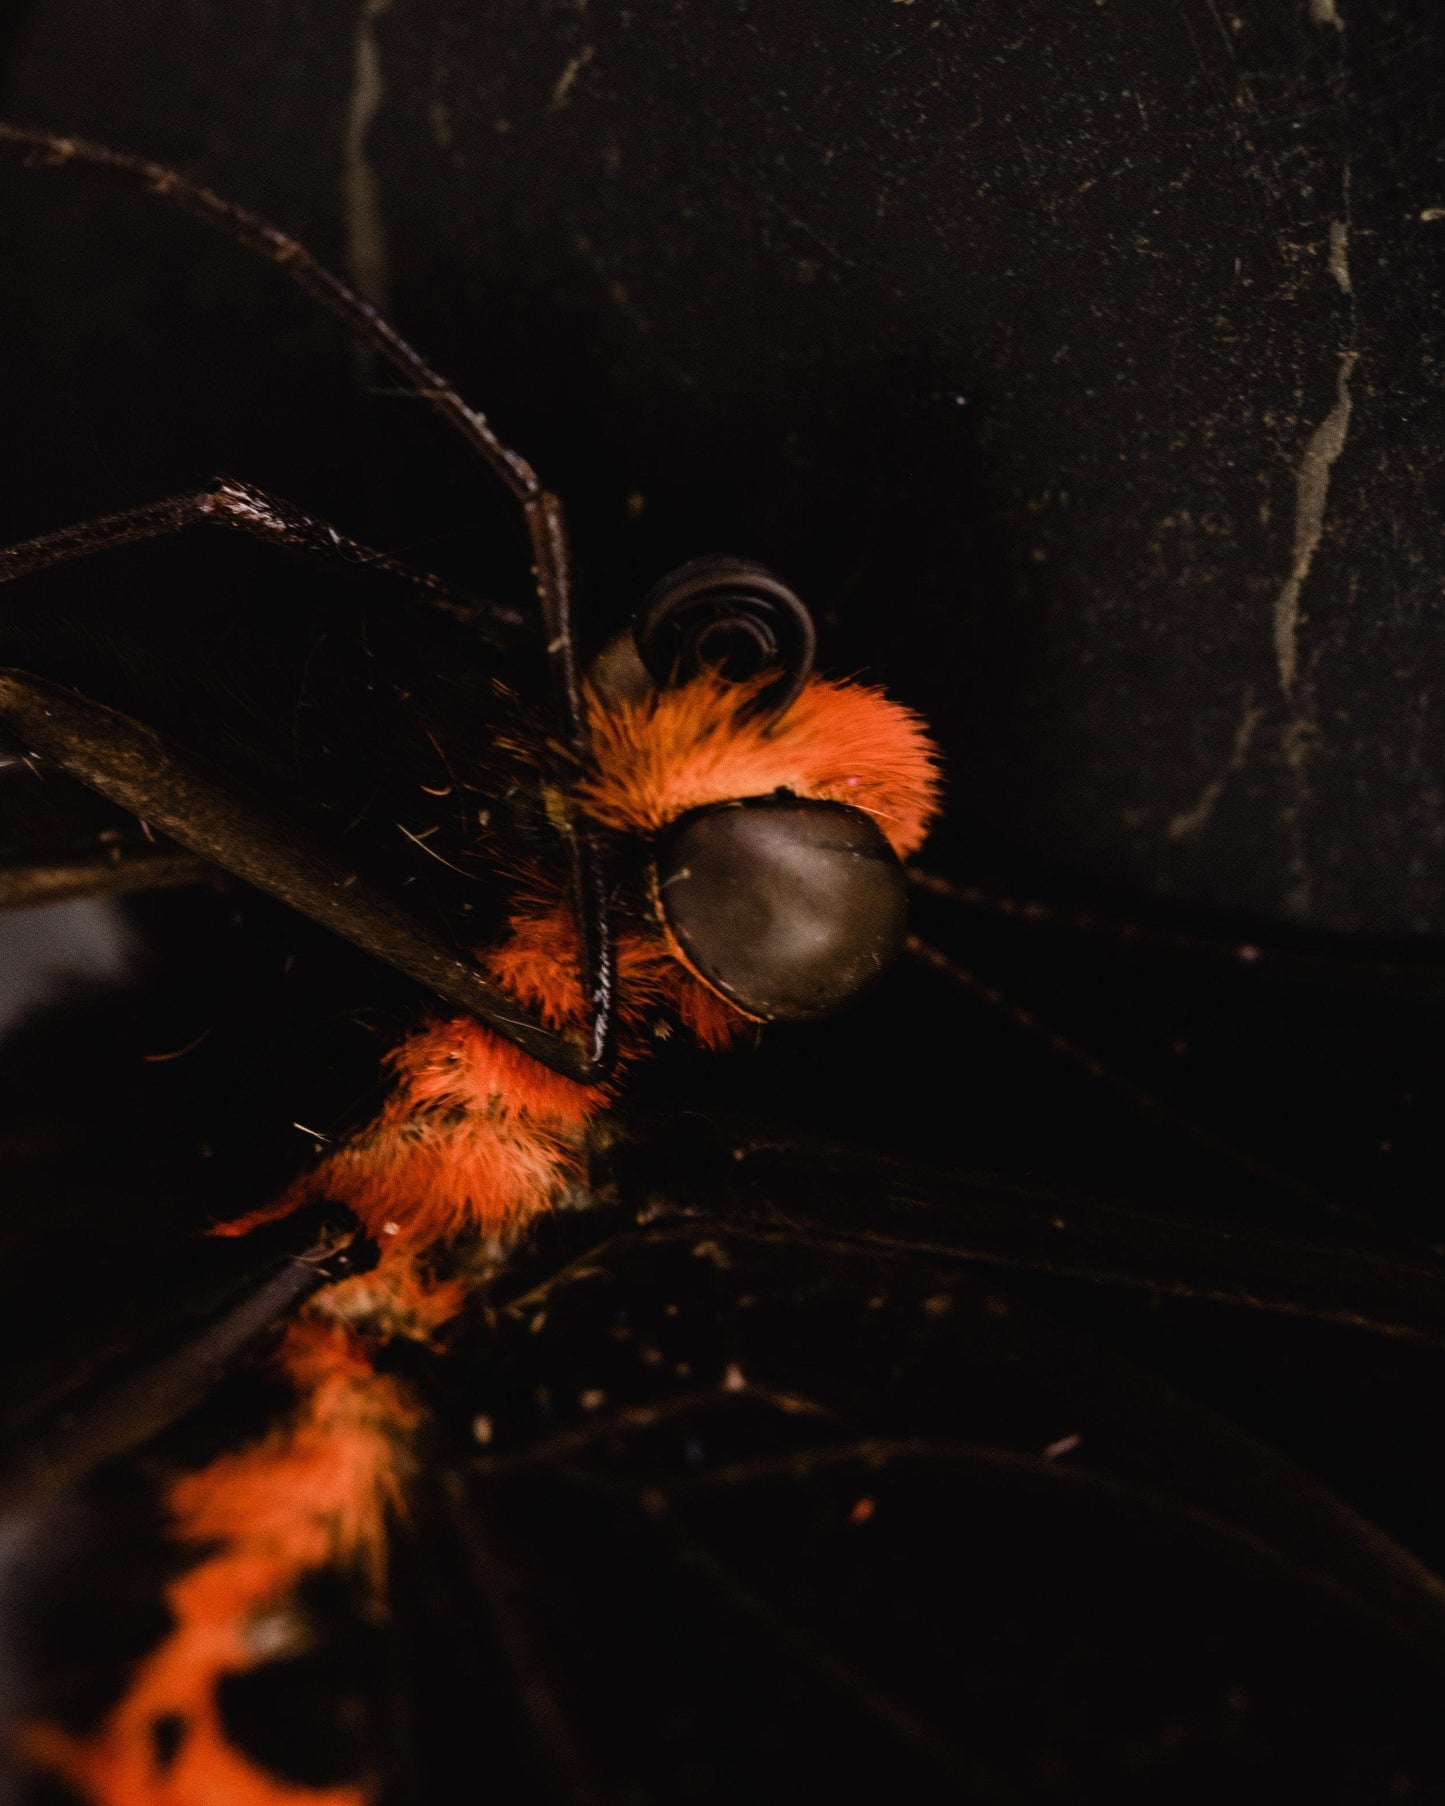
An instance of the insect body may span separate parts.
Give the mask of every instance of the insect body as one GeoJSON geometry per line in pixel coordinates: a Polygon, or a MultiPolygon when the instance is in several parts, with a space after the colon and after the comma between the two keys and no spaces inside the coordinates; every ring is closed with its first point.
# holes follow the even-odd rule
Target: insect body
{"type": "MultiPolygon", "coordinates": [[[[782,1802],[846,1791],[926,1801],[1436,1798],[1445,1787],[1435,1730],[1445,1647],[1445,1589],[1415,1552],[1442,1553],[1389,1490],[1401,1471],[1431,1472],[1417,1407],[1445,1347],[1439,1262],[1187,1122],[1003,990],[918,940],[930,1027],[952,995],[981,1003],[1046,1054],[1030,1066],[950,1013],[949,1057],[912,1062],[963,1173],[693,1108],[629,1119],[619,1076],[671,1031],[717,1047],[761,1019],[804,1018],[855,993],[895,950],[901,926],[897,860],[921,835],[935,782],[919,724],[875,693],[811,676],[812,623],[776,577],[734,558],[683,568],[582,672],[561,507],[475,413],[293,241],[169,172],[74,142],[0,127],[0,153],[103,173],[182,205],[280,265],[427,394],[523,505],[556,700],[550,721],[511,718],[500,746],[441,736],[423,785],[468,830],[480,826],[472,773],[495,763],[519,815],[505,924],[489,937],[415,904],[421,886],[375,884],[259,764],[256,791],[191,753],[186,731],[80,672],[9,657],[0,703],[12,734],[188,848],[136,859],[160,881],[221,867],[261,887],[432,990],[443,1014],[395,1045],[381,1104],[273,1201],[206,1246],[262,1273],[201,1313],[203,1331],[111,1377],[85,1313],[108,1289],[81,1233],[44,1262],[6,1262],[7,1316],[79,1322],[76,1384],[22,1419],[41,1428],[0,1472],[0,1634],[10,1636],[17,1547],[36,1570],[42,1620],[57,1615],[43,1556],[72,1529],[59,1489],[89,1474],[104,1572],[44,1650],[13,1747],[46,1797],[256,1806],[464,1800],[782,1802]],[[110,1584],[141,1539],[111,1525],[135,1470],[160,1496],[164,1548],[140,1633],[101,1660],[110,1584]],[[1124,1156],[1168,1139],[1146,1185],[1060,1184],[1090,1134],[1124,1156]],[[1026,1161],[988,1171],[990,1120],[1011,1074],[1026,1161]],[[245,1366],[215,1407],[186,1414],[259,1331],[270,1337],[260,1400],[245,1366]],[[591,1211],[562,1211],[586,1155],[598,1181],[591,1211]],[[337,1651],[373,1662],[358,1685],[337,1651]]],[[[374,568],[484,648],[503,619],[246,484],[230,481],[0,552],[0,580],[195,524],[374,568]]],[[[1211,1005],[1260,950],[1127,934],[1145,958],[1197,957],[1211,1005]]],[[[970,907],[970,959],[989,938],[988,900],[915,871],[932,908],[970,907]]],[[[280,690],[291,729],[320,676],[308,653],[280,690]]],[[[1010,984],[1053,977],[1022,924],[1010,984]]],[[[471,885],[500,842],[444,841],[471,885]]],[[[326,722],[369,707],[366,684],[340,684],[326,722]]],[[[419,865],[436,849],[429,823],[396,819],[419,865]]],[[[1414,969],[1382,976],[1414,999],[1414,969]]]]}
{"type": "MultiPolygon", "coordinates": [[[[287,1799],[225,1743],[215,1703],[219,1683],[275,1651],[276,1620],[307,1573],[333,1564],[359,1570],[380,1588],[389,1520],[403,1514],[421,1404],[408,1388],[375,1366],[375,1351],[401,1338],[426,1346],[465,1310],[480,1246],[495,1245],[551,1203],[577,1172],[586,1131],[608,1093],[547,1069],[482,1023],[463,1017],[425,1027],[393,1054],[394,1089],[377,1118],[302,1178],[276,1211],[320,1200],[348,1205],[379,1249],[374,1269],[327,1288],[285,1334],[275,1360],[297,1394],[290,1419],[261,1442],[180,1481],[170,1499],[179,1538],[198,1547],[220,1544],[170,1587],[175,1630],[142,1664],[125,1698],[99,1732],[78,1742],[46,1726],[30,1732],[29,1747],[97,1801],[287,1799]]],[[[779,719],[746,711],[757,690],[706,675],[650,699],[593,711],[594,764],[578,800],[612,831],[652,840],[684,821],[746,821],[750,806],[738,793],[761,792],[764,811],[817,809],[835,857],[862,865],[867,885],[880,853],[849,819],[863,809],[887,851],[904,854],[918,845],[935,799],[931,755],[916,720],[877,693],[813,679],[779,719]]],[[[642,1051],[642,1028],[664,1006],[704,1045],[725,1045],[745,1019],[671,953],[665,931],[640,925],[620,936],[617,949],[622,1062],[642,1051]]],[[[557,1032],[582,1016],[577,944],[562,897],[554,895],[514,915],[509,938],[486,957],[489,981],[557,1032]]],[[[754,947],[788,940],[780,906],[759,911],[754,947]]],[[[751,891],[751,875],[736,857],[716,881],[751,891]]],[[[729,943],[713,939],[708,963],[727,965],[729,943]]],[[[667,872],[675,886],[689,881],[675,851],[667,872]]],[[[769,976],[780,985],[795,977],[778,963],[769,976]]],[[[812,973],[817,955],[807,944],[802,963],[812,973]]]]}
{"type": "MultiPolygon", "coordinates": [[[[425,1404],[385,1363],[397,1343],[432,1347],[463,1314],[489,1259],[579,1177],[589,1128],[663,1016],[706,1047],[724,1047],[749,1020],[814,1017],[845,1002],[890,964],[902,941],[901,859],[918,849],[936,805],[935,758],[918,720],[876,691],[811,675],[812,629],[805,610],[774,577],[737,559],[690,565],[650,600],[635,630],[603,655],[592,684],[578,681],[561,510],[475,413],[449,401],[442,408],[519,495],[531,534],[570,780],[555,806],[573,847],[572,877],[528,870],[505,938],[474,961],[440,947],[418,924],[138,722],[23,671],[0,677],[0,714],[26,744],[200,853],[266,888],[476,1012],[427,1024],[390,1055],[392,1087],[379,1112],[268,1208],[223,1231],[232,1236],[318,1203],[349,1210],[376,1251],[369,1268],[324,1288],[283,1333],[272,1363],[293,1394],[288,1414],[259,1441],[180,1478],[167,1498],[175,1538],[198,1557],[167,1589],[173,1624],[102,1723],[82,1736],[45,1721],[24,1727],[23,1754],[102,1806],[163,1802],[360,1802],[369,1789],[295,1790],[263,1773],[227,1739],[218,1702],[224,1683],[277,1654],[298,1588],[328,1567],[353,1572],[382,1598],[389,1525],[405,1515],[425,1404]]],[[[272,256],[414,376],[427,371],[395,335],[286,239],[173,177],[100,150],[2,129],[0,147],[131,175],[272,256]]],[[[214,492],[12,550],[0,573],[11,576],[166,528],[219,516],[304,549],[326,544],[313,524],[233,484],[214,492]]]]}

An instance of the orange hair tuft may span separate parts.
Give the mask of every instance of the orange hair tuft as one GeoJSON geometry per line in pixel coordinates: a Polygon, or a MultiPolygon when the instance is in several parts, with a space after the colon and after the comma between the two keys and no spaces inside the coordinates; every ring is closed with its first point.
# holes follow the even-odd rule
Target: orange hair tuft
{"type": "Polygon", "coordinates": [[[779,720],[750,710],[760,685],[737,685],[710,672],[644,702],[604,704],[589,697],[596,770],[579,785],[578,800],[599,825],[652,838],[691,809],[784,791],[802,798],[847,803],[871,815],[900,858],[918,849],[939,806],[938,760],[920,716],[871,687],[814,676],[779,720]]]}
{"type": "Polygon", "coordinates": [[[177,1536],[188,1543],[221,1545],[166,1589],[175,1627],[136,1668],[125,1696],[96,1733],[81,1738],[52,1723],[34,1723],[21,1734],[24,1754],[103,1806],[365,1806],[368,1787],[309,1788],[285,1782],[257,1766],[227,1739],[216,1691],[226,1676],[245,1672],[274,1653],[268,1619],[284,1617],[299,1580],[328,1562],[341,1561],[379,1591],[385,1568],[387,1518],[401,1510],[419,1407],[395,1380],[377,1373],[365,1346],[339,1326],[303,1320],[288,1328],[277,1359],[298,1387],[298,1414],[261,1441],[183,1478],[169,1493],[177,1536]],[[168,1757],[158,1733],[170,1726],[179,1740],[168,1757]]]}

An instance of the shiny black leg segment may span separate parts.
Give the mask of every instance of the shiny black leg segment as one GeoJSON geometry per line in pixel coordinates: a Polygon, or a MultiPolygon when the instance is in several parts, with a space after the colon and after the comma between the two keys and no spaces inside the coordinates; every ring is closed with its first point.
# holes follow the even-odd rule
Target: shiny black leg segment
{"type": "MultiPolygon", "coordinates": [[[[544,627],[562,738],[581,760],[589,756],[590,744],[573,628],[573,566],[561,502],[544,489],[533,466],[499,437],[483,414],[469,405],[388,321],[315,258],[302,244],[260,217],[166,167],[95,144],[0,122],[0,156],[33,168],[83,170],[155,198],[197,220],[248,253],[276,266],[306,295],[337,319],[354,340],[396,371],[492,471],[521,506],[531,546],[537,599],[544,627]]],[[[607,879],[598,844],[578,826],[570,834],[588,1021],[583,1051],[532,1024],[531,1032],[569,1050],[566,1059],[546,1062],[588,1082],[604,1077],[610,1065],[614,975],[607,879]]]]}
{"type": "Polygon", "coordinates": [[[197,220],[247,252],[277,267],[300,289],[338,320],[353,338],[393,368],[437,412],[490,467],[520,503],[541,494],[541,484],[529,463],[501,441],[484,416],[468,404],[378,312],[329,271],[299,242],[260,217],[166,167],[92,143],[0,122],[0,156],[33,168],[81,170],[107,178],[122,187],[152,196],[197,220]]]}
{"type": "MultiPolygon", "coordinates": [[[[562,504],[558,498],[545,492],[526,503],[524,511],[533,546],[537,589],[545,634],[554,704],[569,749],[581,764],[590,760],[592,743],[580,677],[574,625],[574,578],[562,504]]],[[[589,1061],[601,1077],[611,1066],[615,993],[615,954],[609,904],[609,881],[600,845],[584,826],[574,823],[570,831],[574,906],[581,939],[581,967],[588,1012],[585,1046],[589,1061]]]]}
{"type": "Polygon", "coordinates": [[[21,741],[103,795],[188,848],[272,896],[428,988],[446,1004],[468,1011],[547,1066],[587,1083],[603,1075],[585,1047],[545,1028],[488,979],[474,961],[440,939],[419,919],[367,886],[357,873],[262,803],[141,723],[26,671],[0,671],[0,722],[21,741]]]}
{"type": "Polygon", "coordinates": [[[206,489],[78,523],[0,550],[0,585],[112,549],[178,534],[193,526],[218,526],[242,532],[263,542],[352,568],[379,572],[421,592],[451,617],[477,627],[501,644],[505,629],[524,626],[522,616],[462,592],[429,571],[414,567],[371,548],[254,485],[220,477],[206,489]]]}

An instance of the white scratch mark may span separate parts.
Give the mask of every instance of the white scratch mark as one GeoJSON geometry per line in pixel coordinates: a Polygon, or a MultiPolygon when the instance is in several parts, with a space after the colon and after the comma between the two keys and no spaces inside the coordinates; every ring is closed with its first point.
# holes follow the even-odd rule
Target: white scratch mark
{"type": "Polygon", "coordinates": [[[1332,220],[1329,227],[1328,268],[1341,292],[1347,296],[1353,296],[1353,287],[1349,261],[1349,226],[1346,220],[1332,220]]]}
{"type": "Polygon", "coordinates": [[[1198,833],[1208,822],[1230,778],[1243,768],[1256,730],[1267,711],[1255,703],[1252,691],[1246,695],[1245,705],[1236,729],[1228,758],[1221,770],[1204,787],[1198,800],[1192,808],[1175,816],[1167,823],[1166,832],[1171,840],[1180,840],[1198,833]]]}
{"type": "Polygon", "coordinates": [[[1332,469],[1345,446],[1352,410],[1351,381],[1360,353],[1351,347],[1342,353],[1337,370],[1335,404],[1307,441],[1296,476],[1296,506],[1291,568],[1274,604],[1274,643],[1281,690],[1287,699],[1292,699],[1298,667],[1299,600],[1322,537],[1332,469]]]}
{"type": "Polygon", "coordinates": [[[1351,170],[1347,162],[1342,172],[1342,218],[1329,222],[1327,264],[1329,274],[1349,306],[1349,329],[1338,356],[1334,404],[1307,441],[1296,475],[1296,504],[1290,569],[1274,603],[1273,634],[1280,689],[1290,714],[1281,732],[1280,751],[1293,782],[1296,799],[1284,816],[1294,848],[1289,862],[1293,885],[1285,900],[1287,909],[1304,919],[1310,914],[1312,885],[1304,830],[1305,812],[1309,803],[1308,773],[1319,739],[1310,684],[1302,680],[1299,665],[1300,598],[1322,539],[1333,467],[1345,448],[1353,407],[1351,384],[1360,354],[1360,320],[1350,264],[1351,170]]]}
{"type": "Polygon", "coordinates": [[[1338,9],[1337,0],[1309,0],[1309,17],[1312,24],[1318,26],[1332,26],[1342,33],[1345,28],[1345,23],[1338,9]]]}
{"type": "Polygon", "coordinates": [[[352,89],[346,127],[342,185],[348,267],[359,294],[383,313],[389,309],[389,282],[388,248],[382,219],[377,178],[367,152],[367,137],[386,93],[375,29],[376,23],[390,8],[394,0],[362,0],[355,39],[352,89]]]}
{"type": "Polygon", "coordinates": [[[574,86],[580,74],[595,58],[595,46],[589,44],[579,51],[568,61],[553,89],[550,105],[552,111],[560,110],[568,103],[574,86]]]}

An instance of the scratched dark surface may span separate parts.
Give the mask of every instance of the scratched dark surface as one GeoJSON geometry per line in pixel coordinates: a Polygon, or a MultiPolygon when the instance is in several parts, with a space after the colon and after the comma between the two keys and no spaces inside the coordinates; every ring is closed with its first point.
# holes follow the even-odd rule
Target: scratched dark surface
{"type": "MultiPolygon", "coordinates": [[[[1437,564],[1445,34],[1431,1],[756,1],[374,1],[48,0],[0,17],[0,112],[169,159],[278,219],[371,288],[569,497],[598,635],[673,561],[712,548],[773,558],[820,610],[831,665],[874,670],[933,719],[951,751],[950,820],[929,860],[949,871],[1120,905],[1155,929],[1225,917],[1385,938],[1441,929],[1437,564]]],[[[969,968],[959,985],[914,962],[840,1025],[775,1034],[724,1063],[672,1053],[628,1090],[633,1118],[598,1167],[604,1208],[545,1221],[436,1370],[435,1492],[399,1548],[390,1628],[314,1599],[315,1659],[270,1664],[227,1694],[232,1734],[298,1783],[387,1766],[398,1806],[494,1790],[525,1801],[786,1799],[861,1783],[906,1799],[1442,1801],[1439,1182],[1445,1135],[1439,964],[1352,964],[1325,938],[1256,961],[1226,936],[1180,945],[917,898],[916,928],[969,968]]],[[[188,1228],[255,1203],[367,1106],[414,993],[245,892],[204,889],[143,900],[132,918],[143,983],[44,1016],[0,1046],[0,1363],[8,1428],[201,1307],[188,1228]]],[[[0,170],[5,539],[234,472],[511,603],[526,597],[516,523],[410,403],[385,392],[280,283],[152,208],[68,179],[0,170]]],[[[159,1627],[155,1486],[180,1462],[264,1421],[247,1378],[71,1505],[21,1575],[0,1572],[0,1695],[92,1722],[159,1627]]],[[[35,585],[26,605],[146,692],[157,626],[195,716],[237,690],[233,646],[299,696],[322,674],[269,635],[341,588],[242,545],[127,552],[113,572],[35,585]]],[[[259,724],[295,750],[291,707],[259,724]]],[[[95,831],[61,801],[60,841],[95,831]]]]}
{"type": "MultiPolygon", "coordinates": [[[[1005,6],[931,0],[691,0],[608,8],[540,0],[94,5],[20,6],[0,50],[0,105],[31,122],[87,132],[183,165],[307,235],[393,303],[405,328],[504,424],[573,503],[595,620],[618,613],[672,558],[715,546],[774,558],[835,625],[832,658],[878,668],[942,723],[953,754],[954,823],[981,860],[1046,867],[1086,882],[1351,931],[1404,933],[1441,927],[1440,364],[1445,276],[1445,155],[1437,124],[1445,45],[1433,0],[1031,1],[1005,6]]],[[[5,406],[9,441],[27,449],[5,484],[3,517],[12,534],[228,469],[427,549],[477,582],[518,585],[516,533],[401,400],[355,403],[347,353],[274,285],[176,225],[70,182],[0,183],[7,251],[5,406]]]]}

